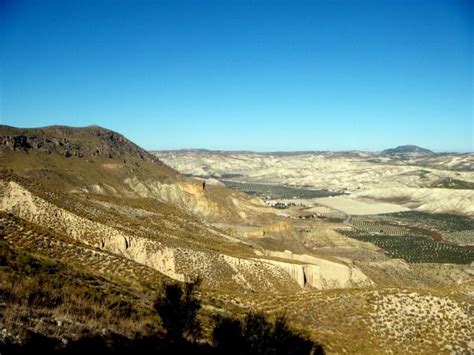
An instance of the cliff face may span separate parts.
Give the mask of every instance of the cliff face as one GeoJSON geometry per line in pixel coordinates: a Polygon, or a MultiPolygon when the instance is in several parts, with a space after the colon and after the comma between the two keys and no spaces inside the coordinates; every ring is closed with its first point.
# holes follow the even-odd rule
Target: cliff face
{"type": "Polygon", "coordinates": [[[201,216],[210,217],[214,215],[221,215],[227,212],[225,209],[207,196],[204,192],[201,184],[183,181],[172,184],[165,184],[155,180],[151,179],[144,181],[139,180],[135,177],[125,179],[124,183],[135,193],[140,197],[157,199],[163,202],[169,203],[201,216]]]}
{"type": "Polygon", "coordinates": [[[348,265],[327,260],[304,254],[295,254],[290,251],[281,252],[268,250],[264,252],[266,256],[278,258],[282,260],[286,259],[290,262],[271,260],[267,261],[273,264],[278,265],[286,270],[297,282],[301,287],[308,286],[308,285],[318,289],[347,288],[352,287],[369,287],[375,284],[359,269],[352,265],[348,265]]]}
{"type": "Polygon", "coordinates": [[[276,223],[272,224],[265,225],[261,227],[258,227],[248,231],[244,232],[243,235],[246,238],[259,237],[263,237],[269,234],[276,233],[284,233],[292,231],[292,227],[291,223],[285,221],[281,221],[276,223]]]}

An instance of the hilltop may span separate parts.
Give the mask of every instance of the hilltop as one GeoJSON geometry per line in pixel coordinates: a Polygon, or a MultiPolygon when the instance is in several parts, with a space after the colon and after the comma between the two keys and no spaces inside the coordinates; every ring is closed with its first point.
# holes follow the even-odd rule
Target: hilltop
{"type": "Polygon", "coordinates": [[[402,145],[404,146],[399,146],[395,148],[387,149],[382,151],[382,154],[392,155],[395,154],[404,154],[411,153],[427,155],[432,155],[435,153],[430,150],[414,145],[402,145]]]}
{"type": "Polygon", "coordinates": [[[129,197],[136,196],[137,192],[130,186],[134,180],[146,180],[152,177],[154,181],[166,184],[185,182],[184,178],[177,172],[146,151],[116,132],[97,126],[93,126],[77,128],[62,126],[54,126],[38,128],[17,128],[5,126],[0,126],[0,158],[3,168],[19,176],[35,182],[44,188],[61,193],[80,192],[87,192],[107,195],[129,197]]]}
{"type": "Polygon", "coordinates": [[[91,126],[75,128],[64,126],[51,126],[39,128],[17,128],[8,126],[0,125],[0,149],[16,151],[21,150],[26,152],[31,151],[47,154],[55,153],[60,154],[67,158],[72,157],[98,157],[100,156],[109,158],[132,157],[147,161],[159,161],[149,153],[128,140],[122,135],[113,131],[97,126],[91,126]]]}

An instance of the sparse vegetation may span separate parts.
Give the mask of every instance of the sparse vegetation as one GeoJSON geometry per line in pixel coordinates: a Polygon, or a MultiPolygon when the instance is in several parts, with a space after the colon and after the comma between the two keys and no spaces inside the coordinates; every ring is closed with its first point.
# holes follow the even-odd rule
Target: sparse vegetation
{"type": "Polygon", "coordinates": [[[461,189],[470,189],[470,190],[474,189],[474,183],[462,180],[450,178],[449,177],[444,179],[443,179],[432,184],[431,187],[440,188],[461,189]]]}
{"type": "Polygon", "coordinates": [[[149,320],[151,313],[143,299],[148,291],[143,290],[142,299],[130,289],[123,285],[83,271],[78,271],[75,267],[47,258],[35,256],[30,253],[12,248],[6,241],[2,240],[0,244],[0,268],[1,280],[0,284],[1,300],[6,306],[2,318],[3,326],[11,328],[17,324],[19,315],[26,317],[28,324],[37,330],[47,334],[51,332],[57,335],[62,333],[87,331],[94,329],[97,325],[106,326],[109,330],[121,333],[130,334],[150,326],[149,320]],[[51,324],[43,321],[44,317],[56,320],[51,324]],[[58,328],[54,327],[57,322],[62,325],[58,328]]]}
{"type": "Polygon", "coordinates": [[[373,305],[371,326],[383,335],[387,340],[403,345],[407,353],[416,352],[416,348],[419,343],[424,343],[427,347],[434,346],[440,350],[436,352],[466,353],[467,348],[466,339],[472,338],[472,320],[469,316],[470,312],[468,303],[459,304],[446,297],[442,297],[411,292],[399,292],[377,295],[373,300],[373,305]]]}
{"type": "Polygon", "coordinates": [[[132,303],[120,298],[112,289],[98,288],[98,282],[102,282],[101,286],[107,285],[105,280],[98,280],[86,274],[75,272],[65,265],[43,258],[38,258],[28,253],[14,251],[5,241],[1,241],[1,248],[2,300],[7,306],[7,315],[2,315],[2,324],[7,327],[10,322],[18,322],[18,319],[8,319],[21,307],[27,307],[28,317],[41,317],[41,323],[48,322],[59,315],[65,320],[53,322],[52,328],[62,327],[62,322],[74,319],[78,324],[75,331],[81,334],[74,339],[58,339],[58,333],[50,330],[50,336],[45,329],[24,330],[23,334],[4,334],[0,347],[1,354],[24,354],[33,351],[54,354],[82,354],[89,351],[111,354],[134,354],[143,352],[209,354],[219,354],[228,349],[230,354],[311,354],[314,347],[317,354],[323,354],[323,348],[290,328],[283,317],[278,317],[272,325],[263,314],[248,313],[243,321],[235,319],[218,317],[212,333],[214,348],[206,343],[206,339],[201,337],[202,324],[196,317],[202,305],[196,294],[201,281],[198,279],[183,285],[176,283],[167,284],[155,301],[153,307],[159,318],[137,312],[132,303]],[[93,325],[98,324],[105,325],[104,318],[110,315],[117,324],[130,320],[137,325],[143,323],[143,318],[153,320],[146,329],[125,329],[118,327],[113,328],[108,324],[107,333],[99,333],[93,325]],[[17,283],[22,283],[21,287],[15,287],[12,278],[17,277],[28,280],[15,279],[17,283]],[[158,319],[165,332],[156,323],[158,319]]]}

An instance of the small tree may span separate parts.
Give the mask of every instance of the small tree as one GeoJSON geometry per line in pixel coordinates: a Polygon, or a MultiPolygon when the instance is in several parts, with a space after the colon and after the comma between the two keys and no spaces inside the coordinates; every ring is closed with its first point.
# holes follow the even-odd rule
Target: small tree
{"type": "Polygon", "coordinates": [[[270,354],[271,340],[271,325],[266,319],[262,313],[255,313],[251,312],[246,315],[244,319],[242,329],[246,344],[246,349],[245,353],[252,354],[270,354]]]}
{"type": "Polygon", "coordinates": [[[187,283],[182,287],[179,283],[174,283],[166,285],[163,292],[155,302],[154,307],[160,317],[170,342],[176,344],[184,343],[186,339],[196,339],[201,334],[201,325],[197,319],[197,314],[201,307],[200,301],[196,297],[196,292],[201,283],[201,279],[197,278],[195,281],[187,283]]]}
{"type": "Polygon", "coordinates": [[[272,329],[270,343],[272,347],[271,353],[276,355],[280,354],[284,355],[291,354],[325,354],[322,346],[314,343],[309,339],[296,332],[288,326],[286,319],[283,315],[279,315],[276,319],[272,329]]]}

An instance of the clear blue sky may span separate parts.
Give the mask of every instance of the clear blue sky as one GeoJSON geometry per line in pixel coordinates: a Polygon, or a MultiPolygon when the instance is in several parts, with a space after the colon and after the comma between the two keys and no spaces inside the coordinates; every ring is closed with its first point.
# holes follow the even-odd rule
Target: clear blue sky
{"type": "Polygon", "coordinates": [[[271,150],[334,150],[357,149],[378,150],[403,144],[415,144],[436,150],[473,151],[473,2],[452,0],[334,1],[205,1],[137,1],[113,0],[49,1],[0,0],[0,74],[1,82],[0,123],[9,125],[27,127],[61,124],[77,126],[96,124],[116,130],[148,149],[172,149],[187,148],[271,150]]]}

